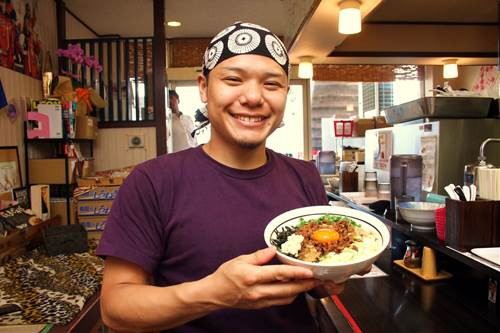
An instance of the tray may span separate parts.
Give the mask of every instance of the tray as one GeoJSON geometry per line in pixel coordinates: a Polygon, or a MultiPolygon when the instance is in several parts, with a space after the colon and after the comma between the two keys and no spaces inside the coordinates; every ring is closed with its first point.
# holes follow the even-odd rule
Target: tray
{"type": "Polygon", "coordinates": [[[471,252],[476,255],[497,265],[500,265],[500,247],[492,247],[488,248],[475,248],[471,249],[471,252]]]}
{"type": "Polygon", "coordinates": [[[397,265],[410,272],[414,274],[420,278],[426,281],[435,281],[439,280],[448,279],[454,276],[450,273],[445,271],[439,271],[435,277],[427,277],[421,274],[421,269],[419,268],[410,268],[405,266],[404,264],[404,260],[402,259],[400,260],[394,260],[393,262],[397,265]]]}

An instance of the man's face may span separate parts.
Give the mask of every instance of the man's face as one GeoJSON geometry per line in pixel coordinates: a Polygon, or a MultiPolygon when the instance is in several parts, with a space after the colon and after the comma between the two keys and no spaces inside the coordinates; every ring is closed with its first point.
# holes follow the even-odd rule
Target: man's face
{"type": "Polygon", "coordinates": [[[240,55],[228,59],[220,63],[210,72],[208,83],[204,76],[200,75],[198,79],[200,94],[203,101],[207,103],[208,115],[211,125],[211,142],[226,145],[236,145],[240,148],[253,149],[265,144],[266,138],[279,126],[283,117],[288,89],[288,81],[285,72],[276,62],[267,57],[256,55],[240,55]]]}
{"type": "Polygon", "coordinates": [[[170,95],[169,98],[169,106],[172,111],[177,112],[178,112],[179,108],[178,103],[179,105],[179,99],[178,97],[174,95],[170,95]]]}

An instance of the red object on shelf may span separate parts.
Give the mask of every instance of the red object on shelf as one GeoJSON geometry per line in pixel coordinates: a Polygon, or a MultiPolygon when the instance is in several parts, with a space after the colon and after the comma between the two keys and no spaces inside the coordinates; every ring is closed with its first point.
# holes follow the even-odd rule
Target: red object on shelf
{"type": "Polygon", "coordinates": [[[442,207],[444,208],[440,208],[436,209],[435,213],[436,231],[437,238],[442,241],[444,241],[445,237],[446,223],[446,207],[442,207]]]}
{"type": "Polygon", "coordinates": [[[335,136],[338,137],[351,137],[353,134],[354,121],[352,120],[334,120],[334,128],[335,136]]]}

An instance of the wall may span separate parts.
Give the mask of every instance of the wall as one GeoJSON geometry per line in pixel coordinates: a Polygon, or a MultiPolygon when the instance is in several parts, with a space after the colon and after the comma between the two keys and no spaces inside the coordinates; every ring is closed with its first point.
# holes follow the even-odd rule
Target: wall
{"type": "Polygon", "coordinates": [[[70,14],[66,12],[65,18],[66,24],[66,38],[69,39],[80,39],[93,38],[97,38],[97,36],[78,21],[70,14]]]}
{"type": "MultiPolygon", "coordinates": [[[[0,146],[18,146],[21,163],[23,183],[25,183],[24,152],[24,131],[23,120],[24,102],[25,98],[38,98],[42,97],[42,86],[41,81],[0,66],[0,78],[7,97],[8,101],[16,106],[18,116],[14,121],[8,118],[5,109],[0,110],[0,146]]],[[[57,68],[57,60],[55,54],[57,47],[56,18],[56,10],[54,1],[43,1],[44,5],[39,5],[38,19],[37,24],[42,46],[42,53],[45,57],[46,50],[51,53],[53,69],[57,68]]]]}
{"type": "Polygon", "coordinates": [[[98,133],[98,137],[94,147],[94,166],[96,171],[108,170],[127,166],[136,165],[142,162],[156,157],[156,129],[147,127],[149,128],[127,128],[105,129],[100,129],[98,133]],[[144,148],[128,148],[128,137],[136,135],[144,135],[144,148]]]}
{"type": "MultiPolygon", "coordinates": [[[[443,79],[443,66],[439,65],[434,66],[426,66],[426,78],[429,74],[432,75],[433,88],[437,85],[443,86],[444,82],[446,81],[450,84],[453,89],[457,90],[463,88],[473,91],[473,86],[476,82],[479,76],[481,66],[458,66],[458,77],[454,79],[443,79]]],[[[497,73],[497,79],[495,84],[488,92],[484,92],[483,95],[487,94],[488,98],[489,97],[499,98],[499,83],[500,79],[497,73]]],[[[426,92],[427,96],[430,95],[426,92]]],[[[428,89],[432,89],[429,86],[428,89]]]]}

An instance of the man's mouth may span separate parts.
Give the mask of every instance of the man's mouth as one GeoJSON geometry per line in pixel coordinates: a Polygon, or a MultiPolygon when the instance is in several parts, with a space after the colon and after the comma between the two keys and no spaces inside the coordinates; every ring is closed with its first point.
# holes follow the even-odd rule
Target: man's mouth
{"type": "Polygon", "coordinates": [[[267,117],[259,116],[251,116],[235,115],[231,115],[235,118],[243,122],[248,123],[256,123],[264,121],[267,117]]]}

